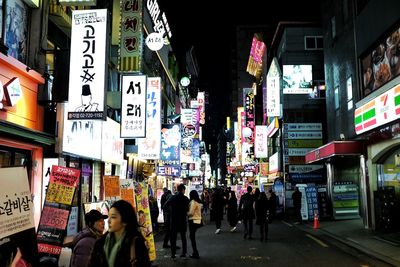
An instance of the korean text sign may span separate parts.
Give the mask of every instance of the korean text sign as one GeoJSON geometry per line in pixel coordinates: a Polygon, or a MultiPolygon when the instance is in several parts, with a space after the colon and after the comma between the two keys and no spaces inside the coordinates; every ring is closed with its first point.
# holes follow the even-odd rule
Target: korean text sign
{"type": "Polygon", "coordinates": [[[107,57],[106,53],[107,19],[107,9],[93,9],[91,10],[74,10],[72,14],[71,45],[70,68],[69,80],[68,119],[75,120],[89,119],[90,120],[97,119],[104,120],[104,115],[106,70],[108,65],[106,61],[107,57]]]}
{"type": "Polygon", "coordinates": [[[140,158],[147,159],[160,159],[160,154],[161,140],[160,140],[161,122],[161,79],[158,77],[154,78],[148,78],[147,81],[148,88],[147,89],[147,111],[146,134],[146,138],[138,139],[138,154],[140,158]]]}
{"type": "Polygon", "coordinates": [[[28,182],[27,169],[23,167],[17,167],[15,168],[0,168],[0,239],[11,235],[34,227],[33,206],[28,182]]]}
{"type": "Polygon", "coordinates": [[[139,138],[146,137],[146,119],[147,115],[146,111],[147,85],[147,79],[145,75],[123,75],[121,85],[122,96],[121,115],[121,138],[139,138]]]}

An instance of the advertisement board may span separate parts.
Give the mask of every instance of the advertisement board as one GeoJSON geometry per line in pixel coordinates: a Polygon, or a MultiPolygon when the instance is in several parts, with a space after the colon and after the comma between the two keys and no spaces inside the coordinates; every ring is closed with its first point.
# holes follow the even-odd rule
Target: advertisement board
{"type": "Polygon", "coordinates": [[[312,65],[283,65],[283,94],[308,94],[312,93],[312,65]]]}
{"type": "Polygon", "coordinates": [[[268,117],[281,117],[281,103],[280,96],[281,90],[280,92],[281,86],[281,73],[278,61],[275,57],[272,62],[269,70],[267,76],[267,82],[266,87],[267,85],[266,91],[267,89],[266,100],[267,105],[266,108],[268,117]]]}
{"type": "Polygon", "coordinates": [[[107,117],[106,121],[103,121],[102,126],[102,151],[101,155],[102,161],[115,164],[120,165],[123,159],[124,144],[124,140],[120,136],[120,124],[117,122],[107,117]]]}

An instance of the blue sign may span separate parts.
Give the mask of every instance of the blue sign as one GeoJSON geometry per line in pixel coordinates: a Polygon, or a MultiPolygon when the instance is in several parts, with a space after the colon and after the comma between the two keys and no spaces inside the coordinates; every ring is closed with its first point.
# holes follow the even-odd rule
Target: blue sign
{"type": "Polygon", "coordinates": [[[181,175],[181,171],[180,166],[158,166],[157,169],[157,174],[161,176],[172,176],[179,177],[181,175]]]}
{"type": "Polygon", "coordinates": [[[307,201],[308,209],[308,216],[309,220],[313,220],[315,214],[319,215],[318,202],[318,197],[317,188],[314,186],[307,186],[305,189],[307,201]]]}

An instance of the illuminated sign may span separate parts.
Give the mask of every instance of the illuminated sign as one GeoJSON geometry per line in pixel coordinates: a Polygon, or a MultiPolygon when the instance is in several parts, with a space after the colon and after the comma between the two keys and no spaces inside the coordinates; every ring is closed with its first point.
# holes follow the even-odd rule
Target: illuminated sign
{"type": "Polygon", "coordinates": [[[169,25],[164,12],[161,12],[158,2],[155,0],[147,0],[147,2],[146,6],[152,20],[154,26],[153,27],[154,31],[160,33],[164,38],[166,33],[170,39],[172,36],[169,25]]]}
{"type": "Polygon", "coordinates": [[[157,51],[161,49],[163,47],[164,43],[162,35],[159,33],[153,32],[146,37],[145,42],[148,48],[153,51],[157,51]]]}
{"type": "Polygon", "coordinates": [[[283,65],[283,94],[308,94],[312,93],[312,65],[283,65]]]}
{"type": "Polygon", "coordinates": [[[71,45],[70,70],[69,78],[68,119],[72,120],[89,119],[89,120],[98,119],[102,120],[105,118],[104,107],[105,101],[106,71],[108,65],[106,60],[107,10],[103,9],[96,10],[74,10],[72,14],[71,45]]]}
{"type": "Polygon", "coordinates": [[[8,83],[4,85],[6,98],[7,100],[8,105],[12,106],[16,105],[18,101],[22,98],[22,90],[19,79],[20,78],[14,77],[8,83]]]}

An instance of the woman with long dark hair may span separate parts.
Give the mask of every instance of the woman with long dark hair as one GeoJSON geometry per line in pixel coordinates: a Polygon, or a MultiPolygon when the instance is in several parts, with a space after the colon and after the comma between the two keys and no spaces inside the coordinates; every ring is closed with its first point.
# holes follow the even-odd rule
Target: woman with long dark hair
{"type": "Polygon", "coordinates": [[[123,200],[119,200],[112,205],[109,212],[109,218],[108,220],[109,228],[108,232],[96,241],[91,257],[89,266],[98,267],[130,267],[134,266],[139,267],[147,267],[151,266],[145,241],[138,228],[138,223],[136,214],[133,208],[129,202],[123,200]]]}
{"type": "Polygon", "coordinates": [[[190,199],[188,215],[189,227],[189,234],[192,246],[193,251],[192,255],[190,255],[191,258],[195,258],[197,259],[199,258],[199,254],[197,248],[195,235],[198,228],[201,226],[202,222],[201,212],[202,208],[201,200],[200,199],[197,191],[193,189],[190,193],[190,199]]]}

